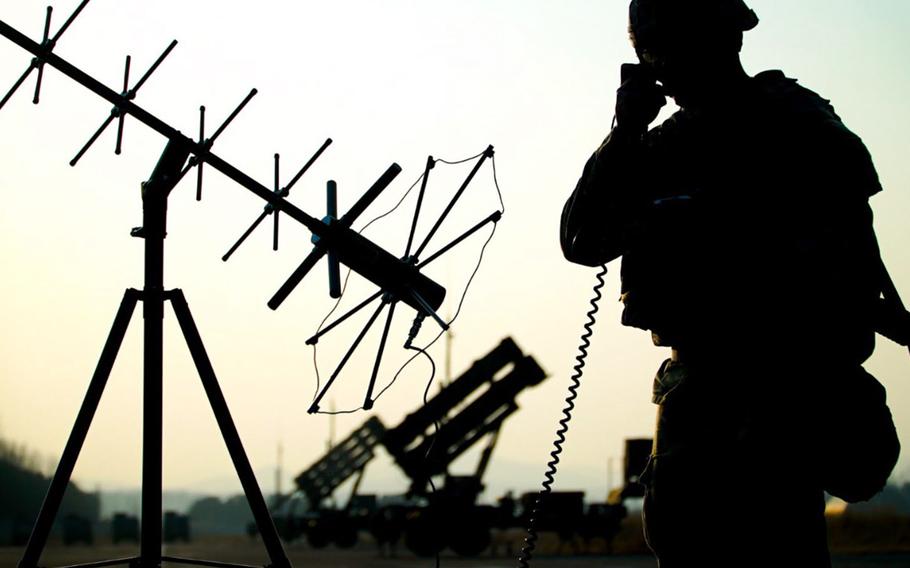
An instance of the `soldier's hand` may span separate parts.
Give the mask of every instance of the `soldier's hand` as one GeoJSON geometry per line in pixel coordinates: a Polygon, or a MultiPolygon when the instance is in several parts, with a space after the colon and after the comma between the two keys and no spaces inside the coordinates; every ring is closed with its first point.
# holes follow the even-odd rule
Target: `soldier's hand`
{"type": "Polygon", "coordinates": [[[643,66],[625,63],[622,67],[622,83],[617,91],[616,108],[616,120],[617,126],[630,131],[646,131],[650,123],[654,121],[662,108],[667,102],[662,89],[643,66]]]}

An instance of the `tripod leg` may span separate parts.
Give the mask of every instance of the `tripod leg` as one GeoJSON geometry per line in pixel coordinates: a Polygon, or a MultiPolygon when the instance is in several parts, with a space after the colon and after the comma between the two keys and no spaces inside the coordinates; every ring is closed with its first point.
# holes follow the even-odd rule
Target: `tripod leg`
{"type": "Polygon", "coordinates": [[[200,335],[181,289],[176,289],[167,294],[173,306],[177,319],[185,338],[222,435],[239,478],[273,568],[290,568],[290,563],[286,555],[262,494],[219,385],[213,368],[206,352],[200,335]]]}
{"type": "Polygon", "coordinates": [[[35,568],[43,551],[58,510],[97,408],[140,295],[138,291],[129,289],[125,293],[103,349],[83,402],[38,516],[22,558],[19,563],[19,568],[35,568]]]}

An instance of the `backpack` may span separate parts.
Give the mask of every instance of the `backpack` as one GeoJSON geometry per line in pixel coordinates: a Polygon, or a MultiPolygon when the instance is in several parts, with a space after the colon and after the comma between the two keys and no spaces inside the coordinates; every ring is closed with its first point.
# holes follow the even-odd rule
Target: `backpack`
{"type": "MultiPolygon", "coordinates": [[[[852,503],[869,500],[884,488],[900,454],[900,444],[890,410],[887,405],[885,387],[860,366],[843,373],[836,373],[826,381],[826,388],[822,395],[824,408],[835,417],[826,425],[821,442],[822,468],[821,472],[824,489],[830,494],[852,503]]],[[[873,317],[876,332],[903,346],[910,344],[910,313],[905,309],[883,262],[878,254],[878,263],[882,288],[882,296],[877,303],[873,317]]]]}

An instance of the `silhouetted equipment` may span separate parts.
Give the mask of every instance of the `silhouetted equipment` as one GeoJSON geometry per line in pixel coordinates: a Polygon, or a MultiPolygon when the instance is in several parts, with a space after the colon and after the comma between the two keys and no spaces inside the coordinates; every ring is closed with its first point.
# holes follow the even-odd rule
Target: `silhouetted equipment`
{"type": "Polygon", "coordinates": [[[143,301],[144,312],[143,449],[140,557],[123,560],[120,564],[138,563],[142,567],[159,565],[163,561],[183,562],[182,559],[162,556],[162,390],[163,330],[164,302],[171,301],[178,321],[232,460],[270,557],[274,566],[290,566],[245,452],[188,306],[181,290],[165,291],[163,283],[163,258],[168,196],[180,178],[180,173],[189,153],[188,147],[170,140],[150,177],[142,186],[143,226],[133,230],[132,235],[145,239],[145,279],[143,291],[128,289],[125,294],[54,477],[21,561],[20,567],[36,567],[67,485],[138,301],[143,301]]]}
{"type": "Polygon", "coordinates": [[[93,535],[93,529],[91,520],[81,516],[73,514],[69,514],[63,517],[63,531],[62,540],[64,545],[83,544],[91,546],[94,540],[93,535]]]}
{"type": "Polygon", "coordinates": [[[372,417],[345,439],[337,444],[324,456],[295,479],[295,483],[311,504],[318,504],[331,495],[339,486],[356,473],[361,472],[374,456],[373,449],[380,443],[386,432],[386,428],[377,417],[372,417]]]}
{"type": "Polygon", "coordinates": [[[172,543],[180,541],[187,542],[191,541],[190,521],[189,516],[172,511],[168,511],[164,513],[163,530],[163,541],[167,543],[172,543]]]}
{"type": "MultiPolygon", "coordinates": [[[[627,439],[625,443],[624,462],[623,460],[624,483],[618,501],[632,497],[644,497],[644,485],[640,484],[639,478],[644,471],[650,458],[654,441],[648,437],[643,439],[627,439]]],[[[612,503],[614,499],[612,495],[608,498],[612,503]]]]}
{"type": "Polygon", "coordinates": [[[876,305],[874,319],[876,331],[883,336],[903,346],[910,348],[910,313],[906,308],[880,255],[878,261],[881,286],[881,297],[876,305]]]}
{"type": "Polygon", "coordinates": [[[407,546],[420,555],[432,554],[448,545],[459,554],[475,555],[489,544],[490,530],[497,522],[496,507],[476,505],[477,498],[483,489],[482,480],[504,421],[518,409],[515,399],[526,388],[539,384],[547,376],[532,357],[524,354],[511,338],[507,338],[395,427],[388,430],[377,417],[372,417],[295,479],[299,492],[306,497],[309,509],[296,519],[292,514],[277,522],[286,538],[291,539],[304,533],[312,546],[321,547],[333,541],[340,546],[354,545],[357,530],[370,530],[380,542],[395,541],[404,533],[407,546]],[[411,481],[408,500],[402,505],[378,508],[375,496],[357,495],[359,483],[378,446],[384,447],[411,481]],[[449,465],[472,446],[487,439],[473,474],[457,476],[448,474],[449,465]],[[358,475],[349,502],[340,510],[321,506],[342,483],[358,475]],[[428,486],[430,477],[445,474],[445,483],[434,492],[428,486]]]}
{"type": "Polygon", "coordinates": [[[120,512],[114,514],[111,523],[111,537],[114,544],[126,541],[140,543],[139,521],[138,517],[124,513],[120,512]]]}
{"type": "Polygon", "coordinates": [[[644,497],[644,486],[639,483],[639,477],[646,468],[652,449],[652,439],[626,439],[623,461],[623,485],[610,491],[605,503],[591,503],[584,505],[584,492],[560,491],[527,493],[521,496],[522,514],[513,526],[530,527],[532,515],[536,515],[534,526],[537,532],[554,532],[558,535],[561,547],[567,544],[574,545],[574,536],[580,536],[586,543],[597,537],[605,539],[608,553],[612,551],[612,542],[627,514],[626,499],[644,497]]]}
{"type": "MultiPolygon", "coordinates": [[[[419,270],[489,223],[499,221],[499,210],[421,262],[417,260],[484,160],[494,154],[489,146],[414,254],[410,252],[420,206],[419,199],[405,256],[399,259],[350,229],[353,223],[402,170],[393,163],[343,217],[335,219],[331,198],[329,217],[319,221],[285,199],[292,187],[332,141],[328,139],[285,188],[278,189],[278,160],[276,156],[275,190],[270,190],[212,152],[214,142],[257,93],[254,88],[210,137],[205,138],[205,107],[200,108],[200,139],[193,140],[133,102],[138,90],[176,46],[173,41],[136,84],[129,87],[131,59],[127,58],[122,92],[116,92],[52,52],[58,40],[89,1],[83,0],[54,37],[49,36],[51,9],[47,12],[43,42],[38,44],[0,20],[0,34],[34,55],[30,66],[0,102],[1,108],[35,69],[39,72],[34,100],[37,104],[45,64],[51,66],[114,105],[110,114],[70,163],[74,166],[114,119],[118,119],[116,153],[121,151],[124,119],[129,114],[169,140],[150,179],[143,185],[143,226],[134,230],[131,235],[145,240],[145,280],[143,290],[127,289],[19,566],[23,568],[36,568],[135,307],[142,300],[144,312],[143,463],[140,556],[114,561],[104,561],[104,565],[130,564],[145,568],[157,567],[163,562],[188,563],[186,559],[162,556],[161,458],[162,448],[162,374],[164,302],[171,302],[246,496],[273,568],[290,566],[247,457],[183,293],[180,289],[164,290],[163,257],[168,195],[192,167],[197,167],[197,199],[201,198],[202,168],[206,163],[267,202],[263,213],[230,252],[269,214],[276,214],[274,244],[277,248],[277,212],[282,212],[309,229],[319,239],[313,249],[268,304],[276,309],[322,256],[330,253],[381,288],[379,292],[354,311],[381,297],[381,305],[353,345],[319,397],[323,395],[381,311],[389,304],[388,331],[395,305],[401,301],[416,309],[418,321],[430,316],[444,328],[448,325],[436,314],[446,290],[419,270]]],[[[384,334],[364,406],[372,406],[371,394],[386,338],[384,334]]],[[[337,293],[337,270],[332,267],[332,294],[337,293]]],[[[195,560],[192,564],[225,566],[229,564],[195,560]]],[[[319,410],[317,399],[310,411],[319,410]]]]}
{"type": "Polygon", "coordinates": [[[541,497],[538,503],[538,492],[525,493],[521,498],[522,509],[528,512],[533,511],[537,502],[537,528],[541,531],[556,532],[562,542],[569,542],[581,527],[584,516],[584,492],[578,491],[549,492],[541,497]]]}
{"type": "Polygon", "coordinates": [[[30,530],[33,525],[32,521],[22,514],[17,514],[12,520],[10,528],[10,539],[9,544],[17,547],[26,545],[30,534],[30,530]]]}

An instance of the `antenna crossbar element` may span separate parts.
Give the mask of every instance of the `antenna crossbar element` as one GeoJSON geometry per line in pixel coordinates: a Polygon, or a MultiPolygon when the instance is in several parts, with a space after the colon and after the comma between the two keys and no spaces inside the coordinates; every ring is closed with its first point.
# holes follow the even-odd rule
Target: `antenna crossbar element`
{"type": "MultiPolygon", "coordinates": [[[[216,140],[252,99],[259,92],[254,87],[229,116],[225,120],[219,127],[211,138],[205,139],[205,106],[200,106],[200,118],[199,139],[198,143],[208,151],[212,148],[216,140]]],[[[189,160],[185,168],[181,174],[181,177],[187,173],[192,167],[198,166],[197,181],[196,200],[201,202],[202,192],[202,186],[204,159],[204,155],[196,155],[189,160]]]]}
{"type": "MultiPolygon", "coordinates": [[[[38,104],[40,100],[40,91],[43,78],[44,65],[39,60],[37,65],[38,73],[33,99],[33,104],[38,104]]],[[[50,27],[52,15],[52,7],[48,6],[47,8],[45,24],[42,43],[44,45],[48,45],[50,27]]]]}
{"type": "MultiPolygon", "coordinates": [[[[222,258],[226,262],[260,224],[264,221],[267,216],[275,213],[275,222],[273,232],[273,250],[278,250],[278,208],[271,202],[265,205],[263,211],[253,222],[222,258]]],[[[279,189],[279,155],[275,153],[275,166],[274,195],[283,198],[288,198],[291,189],[322,154],[332,143],[332,139],[328,138],[284,188],[279,189]]]]}
{"type": "Polygon", "coordinates": [[[55,47],[57,42],[90,0],[83,0],[78,6],[53,37],[49,39],[50,26],[53,9],[49,5],[47,9],[42,42],[35,51],[29,50],[35,55],[29,66],[3,98],[0,102],[0,110],[4,106],[32,72],[37,69],[38,75],[32,103],[38,105],[43,75],[44,66],[47,57],[55,47]]]}
{"type": "MultiPolygon", "coordinates": [[[[115,154],[120,155],[122,148],[122,137],[126,113],[122,111],[121,105],[115,102],[110,114],[70,162],[70,166],[75,166],[78,162],[94,143],[113,121],[118,118],[118,130],[115,149],[115,154]]],[[[133,88],[129,88],[129,76],[131,65],[131,56],[126,56],[123,91],[119,95],[122,101],[132,101],[142,86],[156,70],[177,45],[177,41],[173,40],[141,78],[133,88]]]]}

